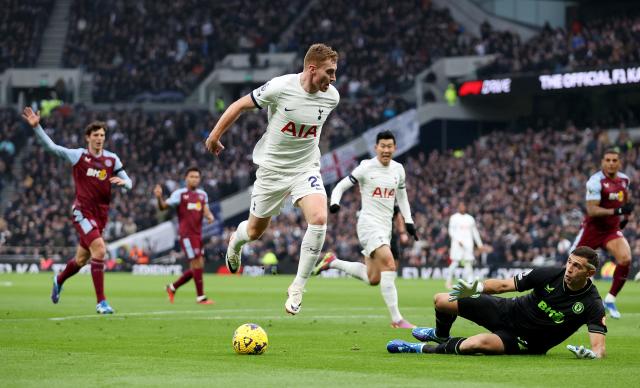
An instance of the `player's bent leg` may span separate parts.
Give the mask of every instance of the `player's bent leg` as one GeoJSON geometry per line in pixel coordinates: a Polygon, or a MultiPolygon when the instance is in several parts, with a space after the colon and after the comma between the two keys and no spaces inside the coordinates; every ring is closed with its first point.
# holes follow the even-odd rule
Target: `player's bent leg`
{"type": "Polygon", "coordinates": [[[448,293],[438,293],[434,295],[434,306],[436,311],[453,315],[458,315],[458,301],[448,301],[449,297],[450,297],[448,293]]]}
{"type": "Polygon", "coordinates": [[[324,256],[312,271],[312,275],[318,275],[322,272],[332,268],[338,269],[357,279],[361,280],[367,284],[370,284],[366,265],[360,262],[356,262],[341,260],[332,252],[327,252],[324,256]]]}
{"type": "Polygon", "coordinates": [[[269,225],[271,220],[271,216],[263,217],[258,217],[254,214],[250,214],[249,219],[244,221],[239,224],[235,232],[231,234],[225,258],[225,264],[231,273],[236,273],[241,265],[241,254],[242,248],[245,243],[259,239],[266,230],[269,225]]]}
{"type": "Polygon", "coordinates": [[[503,341],[498,335],[491,333],[484,333],[475,335],[465,339],[458,345],[458,354],[476,354],[480,353],[488,355],[496,355],[505,353],[505,347],[503,341]]]}
{"type": "Polygon", "coordinates": [[[624,237],[620,237],[611,240],[606,243],[606,248],[609,253],[614,256],[616,263],[616,267],[613,276],[611,287],[608,294],[605,296],[604,305],[612,318],[617,319],[621,318],[621,315],[616,305],[616,297],[623,287],[626,281],[630,271],[631,255],[630,247],[627,241],[624,237]]]}
{"type": "Polygon", "coordinates": [[[51,295],[51,299],[54,304],[58,304],[64,282],[70,277],[76,274],[87,262],[90,256],[90,252],[86,249],[79,245],[78,244],[75,257],[68,261],[63,271],[58,274],[54,275],[51,295]]]}

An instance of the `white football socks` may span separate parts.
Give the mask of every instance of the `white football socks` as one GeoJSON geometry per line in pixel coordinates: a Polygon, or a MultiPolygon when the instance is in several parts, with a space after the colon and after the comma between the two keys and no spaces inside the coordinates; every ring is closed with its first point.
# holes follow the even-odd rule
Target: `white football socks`
{"type": "Polygon", "coordinates": [[[325,240],[327,225],[317,225],[309,224],[301,243],[300,256],[297,273],[292,285],[298,288],[303,289],[318,259],[325,240]]]}
{"type": "Polygon", "coordinates": [[[465,261],[464,266],[463,276],[464,280],[468,281],[469,282],[473,280],[473,270],[471,262],[467,261],[465,261]]]}
{"type": "Polygon", "coordinates": [[[399,311],[398,304],[398,299],[397,290],[395,284],[395,280],[397,275],[395,271],[382,271],[381,274],[380,288],[382,296],[387,306],[393,322],[397,322],[403,319],[403,318],[399,311]]]}
{"type": "Polygon", "coordinates": [[[233,249],[237,252],[239,252],[244,244],[250,241],[247,230],[248,221],[246,220],[240,223],[237,228],[235,232],[235,237],[233,249]]]}
{"type": "Polygon", "coordinates": [[[458,266],[458,262],[456,261],[452,261],[448,268],[448,273],[447,277],[448,283],[452,283],[454,278],[455,272],[458,266]]]}
{"type": "Polygon", "coordinates": [[[609,293],[606,294],[604,302],[609,303],[615,303],[616,301],[616,297],[609,293]]]}
{"type": "Polygon", "coordinates": [[[366,265],[360,262],[353,262],[341,260],[337,258],[329,264],[329,268],[335,268],[340,270],[355,278],[359,279],[363,281],[367,284],[370,284],[367,273],[367,269],[366,265]]]}

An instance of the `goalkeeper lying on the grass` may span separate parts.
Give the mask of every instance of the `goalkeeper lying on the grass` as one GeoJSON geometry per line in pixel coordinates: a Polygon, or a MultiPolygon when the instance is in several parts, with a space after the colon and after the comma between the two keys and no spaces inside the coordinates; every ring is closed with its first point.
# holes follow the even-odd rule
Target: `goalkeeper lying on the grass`
{"type": "Polygon", "coordinates": [[[411,343],[400,340],[392,340],[387,345],[387,350],[392,353],[434,353],[466,355],[471,354],[545,354],[548,350],[564,341],[585,323],[589,329],[590,349],[583,346],[568,345],[567,349],[579,358],[586,359],[601,358],[605,356],[605,313],[601,299],[595,285],[590,280],[598,266],[598,257],[595,251],[587,247],[579,247],[571,253],[564,268],[538,268],[505,280],[491,279],[470,283],[460,280],[450,293],[437,293],[434,298],[436,323],[435,328],[418,327],[412,330],[413,337],[423,342],[411,343]],[[458,315],[485,327],[490,332],[467,337],[450,337],[450,328],[458,315]],[[526,290],[534,290],[527,295],[511,298],[503,298],[487,295],[526,290]]]}

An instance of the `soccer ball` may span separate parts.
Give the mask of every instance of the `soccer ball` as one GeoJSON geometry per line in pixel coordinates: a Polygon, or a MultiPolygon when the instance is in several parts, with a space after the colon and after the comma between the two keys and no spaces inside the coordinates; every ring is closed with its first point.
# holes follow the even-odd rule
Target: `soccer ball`
{"type": "Polygon", "coordinates": [[[247,323],[238,327],[235,331],[233,336],[232,343],[234,350],[237,354],[247,354],[258,355],[264,353],[268,346],[268,338],[266,333],[259,325],[252,323],[247,323]]]}

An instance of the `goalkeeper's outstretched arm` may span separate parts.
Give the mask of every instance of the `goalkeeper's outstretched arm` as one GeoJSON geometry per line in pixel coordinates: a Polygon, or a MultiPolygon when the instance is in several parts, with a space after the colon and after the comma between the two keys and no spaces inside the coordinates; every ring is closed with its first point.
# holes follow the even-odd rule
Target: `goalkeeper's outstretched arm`
{"type": "Polygon", "coordinates": [[[508,279],[488,279],[482,282],[482,293],[487,294],[499,294],[509,292],[516,291],[515,283],[513,277],[508,279]]]}

